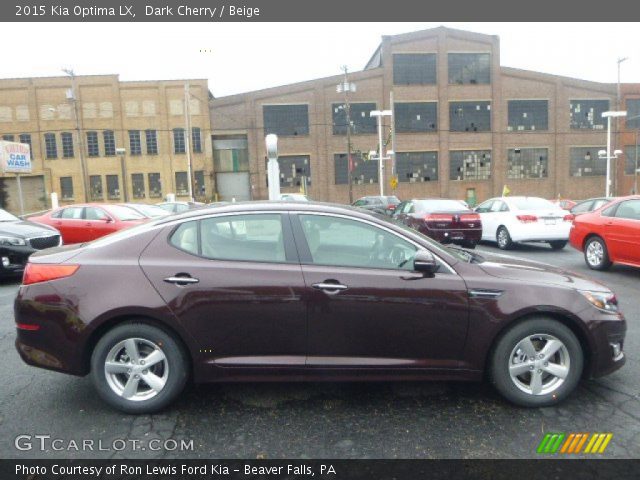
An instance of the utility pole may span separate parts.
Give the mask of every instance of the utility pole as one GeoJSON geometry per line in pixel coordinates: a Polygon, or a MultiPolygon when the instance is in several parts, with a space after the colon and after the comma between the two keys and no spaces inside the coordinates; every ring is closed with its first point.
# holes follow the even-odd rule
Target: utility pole
{"type": "Polygon", "coordinates": [[[355,84],[349,82],[348,75],[348,70],[346,64],[342,68],[344,75],[343,83],[338,85],[336,88],[337,93],[344,92],[345,103],[344,108],[346,116],[347,138],[347,162],[348,184],[349,203],[352,204],[353,202],[352,161],[351,129],[351,122],[350,107],[349,92],[355,92],[356,88],[355,84]]]}
{"type": "MultiPolygon", "coordinates": [[[[379,163],[379,178],[380,196],[384,196],[384,160],[387,160],[391,157],[385,157],[383,151],[384,147],[382,131],[383,127],[382,122],[383,117],[392,115],[391,110],[374,110],[370,112],[370,117],[378,117],[378,134],[379,148],[377,156],[379,163]]],[[[392,154],[395,152],[387,152],[392,154]]]]}
{"type": "MultiPolygon", "coordinates": [[[[616,110],[621,111],[621,65],[624,61],[628,60],[628,57],[619,57],[617,60],[617,79],[616,102],[616,110]]],[[[612,181],[613,185],[612,193],[613,191],[614,196],[617,190],[617,173],[618,169],[617,160],[613,163],[613,171],[612,173],[613,177],[612,181]]],[[[620,144],[620,123],[619,118],[616,117],[615,122],[615,144],[618,145],[620,144]]]]}
{"type": "Polygon", "coordinates": [[[78,139],[78,147],[84,196],[84,201],[89,202],[89,191],[87,177],[87,168],[85,163],[83,142],[81,130],[79,109],[78,106],[78,94],[76,86],[76,77],[74,71],[71,69],[62,69],[62,71],[71,77],[72,85],[71,94],[66,97],[73,102],[74,115],[75,119],[76,132],[78,139]]]}
{"type": "Polygon", "coordinates": [[[188,182],[188,190],[189,200],[193,202],[194,201],[193,186],[193,173],[191,151],[191,138],[190,109],[190,88],[189,83],[186,83],[184,87],[184,100],[185,106],[184,110],[185,118],[185,148],[187,156],[188,182]]]}
{"type": "Polygon", "coordinates": [[[391,115],[391,152],[394,152],[389,154],[391,158],[391,176],[395,178],[397,174],[396,169],[396,159],[397,161],[396,152],[396,146],[395,123],[395,116],[394,99],[393,92],[391,89],[390,94],[390,106],[392,114],[391,115]]]}

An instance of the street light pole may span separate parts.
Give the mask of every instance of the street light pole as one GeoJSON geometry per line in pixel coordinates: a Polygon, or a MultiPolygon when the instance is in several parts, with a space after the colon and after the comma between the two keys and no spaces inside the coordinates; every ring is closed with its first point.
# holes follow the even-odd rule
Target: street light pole
{"type": "Polygon", "coordinates": [[[76,87],[76,77],[74,71],[71,69],[61,69],[64,73],[71,77],[72,84],[70,100],[74,103],[73,104],[76,132],[78,139],[78,147],[81,170],[82,181],[84,193],[84,201],[89,202],[89,197],[87,175],[87,169],[84,157],[84,149],[83,145],[78,104],[78,93],[76,87]]]}
{"type": "Polygon", "coordinates": [[[344,75],[344,80],[342,84],[337,85],[336,89],[337,93],[344,92],[345,99],[345,103],[344,107],[346,116],[347,136],[347,162],[348,184],[349,203],[353,204],[353,193],[352,170],[352,164],[351,126],[350,105],[349,96],[349,92],[355,92],[356,88],[355,84],[349,82],[347,66],[345,64],[342,68],[344,75]]]}
{"type": "Polygon", "coordinates": [[[607,111],[602,113],[602,118],[607,118],[607,129],[606,170],[606,183],[605,196],[610,198],[611,194],[611,158],[617,158],[617,154],[615,157],[612,157],[611,152],[611,119],[614,118],[625,117],[628,113],[625,111],[607,111]]]}
{"type": "Polygon", "coordinates": [[[190,102],[190,88],[189,83],[186,83],[184,87],[184,100],[185,106],[184,110],[185,118],[185,149],[187,154],[188,184],[188,189],[189,201],[194,202],[193,185],[193,173],[191,153],[191,147],[190,102]]]}
{"type": "Polygon", "coordinates": [[[382,130],[382,118],[386,116],[392,116],[392,110],[375,110],[370,112],[370,117],[378,117],[378,132],[379,148],[378,152],[379,170],[379,178],[380,196],[384,196],[384,168],[383,161],[388,158],[384,156],[383,150],[384,148],[382,130]]]}

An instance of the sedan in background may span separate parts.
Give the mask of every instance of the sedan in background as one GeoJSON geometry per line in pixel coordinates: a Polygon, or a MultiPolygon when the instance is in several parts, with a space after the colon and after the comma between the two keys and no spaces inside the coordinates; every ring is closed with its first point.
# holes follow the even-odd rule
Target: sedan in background
{"type": "Polygon", "coordinates": [[[577,204],[575,201],[567,199],[555,199],[557,200],[552,200],[550,201],[564,210],[570,210],[577,204]]]}
{"type": "Polygon", "coordinates": [[[363,210],[309,202],[245,202],[161,218],[88,244],[51,249],[31,255],[15,302],[16,348],[24,362],[34,366],[81,376],[91,373],[96,391],[104,401],[123,412],[145,414],[161,410],[179,397],[189,379],[197,383],[238,381],[435,380],[489,381],[512,403],[530,407],[555,406],[574,391],[581,379],[610,373],[623,366],[626,323],[613,292],[600,283],[550,266],[445,247],[409,227],[363,210]]]}
{"type": "Polygon", "coordinates": [[[640,267],[640,196],[630,196],[617,199],[610,203],[606,204],[595,211],[577,216],[574,220],[570,235],[570,242],[573,247],[583,252],[586,264],[590,268],[596,270],[604,270],[610,267],[613,263],[617,263],[640,267]]]}
{"type": "Polygon", "coordinates": [[[396,209],[393,217],[408,226],[441,243],[452,243],[473,249],[481,239],[482,233],[482,226],[480,216],[472,210],[465,206],[461,201],[437,198],[428,198],[426,199],[414,199],[400,203],[396,209]]]}
{"type": "Polygon", "coordinates": [[[171,214],[168,211],[156,205],[143,204],[139,203],[128,203],[122,205],[133,209],[147,218],[157,218],[166,216],[171,214]]]}
{"type": "Polygon", "coordinates": [[[0,277],[11,276],[22,273],[29,256],[36,251],[62,245],[62,239],[60,234],[55,228],[30,221],[23,220],[0,208],[0,277]]]}
{"type": "Polygon", "coordinates": [[[614,198],[608,197],[600,197],[596,198],[593,198],[579,202],[570,209],[570,213],[575,216],[594,211],[614,200],[614,198]]]}
{"type": "Polygon", "coordinates": [[[175,202],[163,202],[156,205],[171,214],[182,213],[192,209],[204,207],[206,204],[199,202],[173,201],[175,202]]]}
{"type": "Polygon", "coordinates": [[[30,217],[31,221],[51,226],[57,229],[61,234],[65,244],[71,244],[88,242],[117,231],[145,222],[149,219],[135,210],[126,206],[114,204],[80,204],[71,205],[52,210],[42,215],[30,217]]]}
{"type": "Polygon", "coordinates": [[[307,202],[309,201],[306,195],[298,193],[283,193],[281,194],[280,195],[279,200],[284,201],[294,201],[307,202]]]}
{"type": "Polygon", "coordinates": [[[512,248],[516,242],[546,242],[555,250],[559,250],[565,247],[568,241],[573,216],[558,206],[543,198],[520,196],[495,198],[485,201],[474,210],[480,214],[482,222],[482,240],[487,241],[497,242],[499,248],[505,250],[512,248]]]}
{"type": "Polygon", "coordinates": [[[355,201],[352,205],[358,207],[380,214],[392,215],[400,201],[396,196],[366,196],[355,201]]]}

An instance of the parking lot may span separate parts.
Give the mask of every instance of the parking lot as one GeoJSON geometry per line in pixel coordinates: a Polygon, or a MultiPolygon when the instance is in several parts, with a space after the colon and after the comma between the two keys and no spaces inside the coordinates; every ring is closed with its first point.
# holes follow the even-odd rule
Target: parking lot
{"type": "MultiPolygon", "coordinates": [[[[524,245],[506,254],[531,259],[589,275],[605,283],[616,292],[629,326],[625,348],[628,362],[623,369],[607,377],[582,383],[574,395],[557,407],[533,410],[518,408],[507,403],[487,384],[439,383],[395,383],[231,384],[191,387],[174,406],[162,414],[146,416],[129,416],[111,410],[96,397],[89,377],[80,379],[25,366],[14,350],[13,300],[18,287],[18,281],[2,281],[0,285],[0,364],[2,368],[2,387],[0,391],[0,450],[8,457],[54,458],[58,457],[117,458],[183,457],[204,458],[517,458],[536,457],[535,451],[545,432],[611,432],[614,436],[604,456],[622,458],[640,456],[640,383],[638,354],[640,350],[640,269],[617,266],[606,272],[588,271],[581,254],[569,247],[555,252],[545,245],[524,245]],[[45,453],[34,440],[32,450],[17,450],[13,443],[18,435],[50,435],[62,449],[54,450],[49,441],[45,453]],[[193,450],[181,451],[164,448],[152,451],[144,446],[153,439],[193,440],[193,450]],[[103,441],[100,449],[67,452],[68,441],[103,441]],[[140,440],[140,448],[112,448],[115,440],[140,440]]],[[[499,252],[494,245],[481,244],[477,252],[499,252]]]]}

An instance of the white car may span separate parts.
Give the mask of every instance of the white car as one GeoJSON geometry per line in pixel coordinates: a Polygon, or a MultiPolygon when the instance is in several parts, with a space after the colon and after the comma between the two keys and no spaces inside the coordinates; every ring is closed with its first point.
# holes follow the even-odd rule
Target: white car
{"type": "Polygon", "coordinates": [[[547,242],[555,251],[564,248],[568,241],[573,216],[558,206],[543,198],[534,197],[514,196],[493,198],[482,203],[474,210],[480,215],[482,223],[482,240],[497,242],[499,248],[506,250],[511,248],[515,242],[547,242]]]}
{"type": "Polygon", "coordinates": [[[295,193],[283,193],[285,194],[280,194],[279,200],[283,201],[306,202],[308,202],[309,201],[306,195],[295,193]]]}

